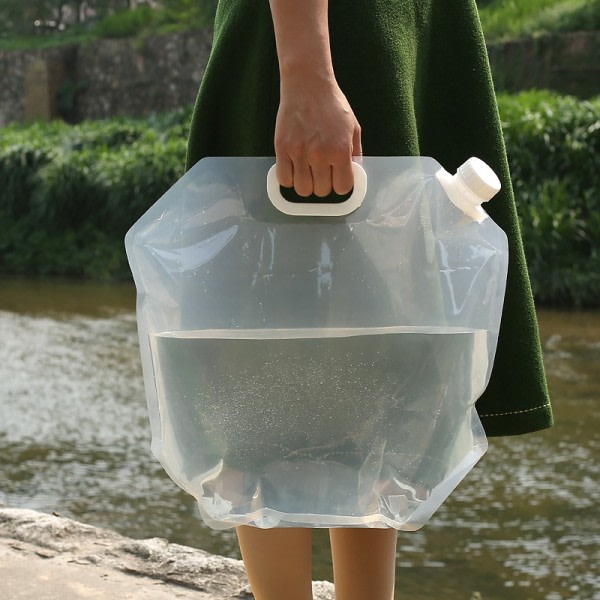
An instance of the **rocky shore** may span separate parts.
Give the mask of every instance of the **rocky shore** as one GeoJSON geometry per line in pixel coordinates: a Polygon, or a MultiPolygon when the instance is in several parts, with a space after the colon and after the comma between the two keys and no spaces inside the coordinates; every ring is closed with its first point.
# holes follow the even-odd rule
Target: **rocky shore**
{"type": "MultiPolygon", "coordinates": [[[[205,600],[254,598],[249,587],[241,561],[209,554],[201,550],[170,543],[160,538],[137,540],[125,537],[111,531],[84,524],[56,515],[41,513],[31,510],[0,507],[0,599],[5,600],[77,600],[81,599],[148,600],[186,599],[205,600]]],[[[313,587],[315,600],[334,600],[333,585],[327,582],[314,582],[313,587]]]]}

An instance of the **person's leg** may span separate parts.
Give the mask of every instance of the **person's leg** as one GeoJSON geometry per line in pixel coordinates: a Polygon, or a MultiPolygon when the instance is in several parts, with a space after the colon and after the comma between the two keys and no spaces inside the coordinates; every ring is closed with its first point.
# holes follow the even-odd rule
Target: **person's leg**
{"type": "Polygon", "coordinates": [[[262,529],[248,526],[237,527],[238,540],[249,581],[256,600],[312,600],[312,535],[310,529],[294,528],[262,529]]]}
{"type": "Polygon", "coordinates": [[[330,530],[336,600],[392,600],[394,592],[397,531],[393,529],[341,528],[330,530]]]}

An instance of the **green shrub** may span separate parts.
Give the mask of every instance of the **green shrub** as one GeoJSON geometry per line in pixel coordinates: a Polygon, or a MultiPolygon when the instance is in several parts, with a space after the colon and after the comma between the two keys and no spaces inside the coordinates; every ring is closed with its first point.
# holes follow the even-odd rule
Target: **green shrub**
{"type": "Polygon", "coordinates": [[[197,0],[181,0],[177,2],[169,2],[170,6],[152,8],[146,4],[139,6],[133,10],[123,10],[103,18],[93,29],[93,34],[98,37],[105,38],[130,38],[149,33],[169,33],[175,31],[197,29],[211,26],[213,22],[216,3],[208,1],[201,2],[197,0]]]}
{"type": "Polygon", "coordinates": [[[145,4],[132,10],[120,11],[105,17],[95,26],[94,32],[97,36],[105,38],[122,38],[133,37],[145,30],[150,28],[156,17],[155,12],[151,7],[145,4]]]}
{"type": "Polygon", "coordinates": [[[122,146],[118,152],[106,153],[96,166],[95,175],[100,185],[110,192],[106,194],[103,209],[105,220],[111,223],[111,227],[122,238],[133,223],[183,175],[186,149],[186,136],[173,135],[171,129],[160,135],[152,131],[136,144],[130,147],[122,146]]]}
{"type": "Polygon", "coordinates": [[[130,119],[118,118],[108,121],[89,121],[81,125],[72,126],[62,137],[62,148],[74,151],[86,149],[103,148],[109,149],[131,144],[141,138],[148,129],[148,125],[142,121],[130,119]]]}
{"type": "Polygon", "coordinates": [[[493,0],[480,7],[479,12],[483,29],[487,39],[492,40],[511,38],[543,33],[563,32],[581,30],[596,30],[600,28],[600,0],[493,0]]]}
{"type": "Polygon", "coordinates": [[[575,5],[567,6],[563,5],[559,5],[555,7],[550,7],[528,22],[524,32],[526,34],[541,32],[594,31],[600,29],[600,0],[586,0],[575,5]]]}
{"type": "MultiPolygon", "coordinates": [[[[151,34],[165,34],[177,31],[186,31],[212,27],[216,8],[217,0],[163,0],[159,3],[143,4],[132,10],[121,3],[113,14],[108,14],[106,1],[96,7],[96,14],[80,24],[67,24],[66,29],[53,28],[50,32],[43,27],[33,27],[32,22],[37,19],[35,15],[36,7],[26,7],[25,14],[21,11],[22,22],[18,25],[4,18],[2,14],[2,2],[0,2],[0,50],[17,50],[54,47],[64,45],[84,44],[102,38],[136,38],[151,34]]],[[[68,107],[72,101],[68,97],[78,90],[67,87],[62,90],[62,103],[68,107]]],[[[20,4],[26,5],[32,2],[22,2],[20,4]]]]}
{"type": "MultiPolygon", "coordinates": [[[[73,127],[55,123],[5,128],[0,139],[0,272],[98,277],[129,277],[122,239],[127,230],[183,173],[190,109],[184,109],[142,120],[126,119],[86,123],[73,127]]],[[[600,306],[600,99],[583,101],[546,92],[527,92],[515,96],[500,95],[499,103],[527,259],[537,302],[569,306],[600,306]]]]}
{"type": "Polygon", "coordinates": [[[128,270],[123,249],[123,235],[137,218],[183,174],[190,110],[182,110],[144,120],[122,119],[85,123],[72,127],[56,123],[6,128],[0,140],[0,271],[21,274],[49,274],[94,277],[128,277],[128,270]]]}
{"type": "Polygon", "coordinates": [[[516,95],[502,95],[498,98],[517,205],[532,284],[537,300],[542,303],[575,306],[600,306],[600,98],[590,101],[584,101],[537,90],[516,95]]]}
{"type": "Polygon", "coordinates": [[[180,132],[187,138],[187,132],[192,116],[192,107],[185,107],[164,113],[156,113],[149,115],[145,122],[148,127],[160,131],[172,130],[174,128],[179,128],[180,132]]]}
{"type": "Polygon", "coordinates": [[[41,223],[45,223],[56,231],[75,230],[88,223],[101,229],[110,225],[104,218],[103,206],[109,190],[102,186],[97,180],[95,169],[97,161],[103,154],[87,150],[75,152],[62,152],[51,162],[39,169],[36,179],[36,188],[33,192],[31,213],[41,223]]]}
{"type": "Polygon", "coordinates": [[[36,187],[35,179],[39,169],[52,161],[57,151],[57,145],[61,135],[67,129],[62,123],[54,124],[47,125],[35,124],[29,127],[9,127],[4,129],[0,138],[0,187],[1,193],[0,210],[12,218],[18,218],[31,210],[31,199],[36,187]]]}
{"type": "Polygon", "coordinates": [[[195,29],[213,26],[217,2],[216,0],[168,0],[162,3],[164,9],[157,11],[157,20],[161,32],[166,32],[173,29],[195,29]]]}

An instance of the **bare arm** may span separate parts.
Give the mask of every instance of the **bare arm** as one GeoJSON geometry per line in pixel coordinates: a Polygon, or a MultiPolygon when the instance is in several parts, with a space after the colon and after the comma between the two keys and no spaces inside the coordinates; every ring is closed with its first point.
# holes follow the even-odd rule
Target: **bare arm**
{"type": "Polygon", "coordinates": [[[330,50],[327,14],[328,0],[269,0],[274,24],[281,78],[280,103],[276,124],[275,141],[278,181],[285,187],[294,187],[299,195],[307,196],[314,192],[317,196],[325,196],[333,190],[339,194],[348,193],[354,184],[351,163],[352,155],[361,155],[360,127],[348,102],[335,79],[330,50]]]}

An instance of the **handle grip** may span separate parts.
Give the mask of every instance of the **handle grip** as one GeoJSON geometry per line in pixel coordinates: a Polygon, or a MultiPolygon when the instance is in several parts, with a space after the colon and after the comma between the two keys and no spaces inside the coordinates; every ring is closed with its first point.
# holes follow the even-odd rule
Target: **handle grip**
{"type": "Polygon", "coordinates": [[[285,214],[293,216],[344,216],[349,214],[359,208],[363,201],[367,191],[367,175],[363,168],[358,164],[353,161],[352,165],[354,177],[354,182],[353,191],[350,197],[345,201],[338,203],[305,203],[291,202],[285,199],[281,193],[279,181],[276,176],[276,165],[273,165],[270,169],[267,176],[267,193],[270,200],[274,207],[285,214]]]}

